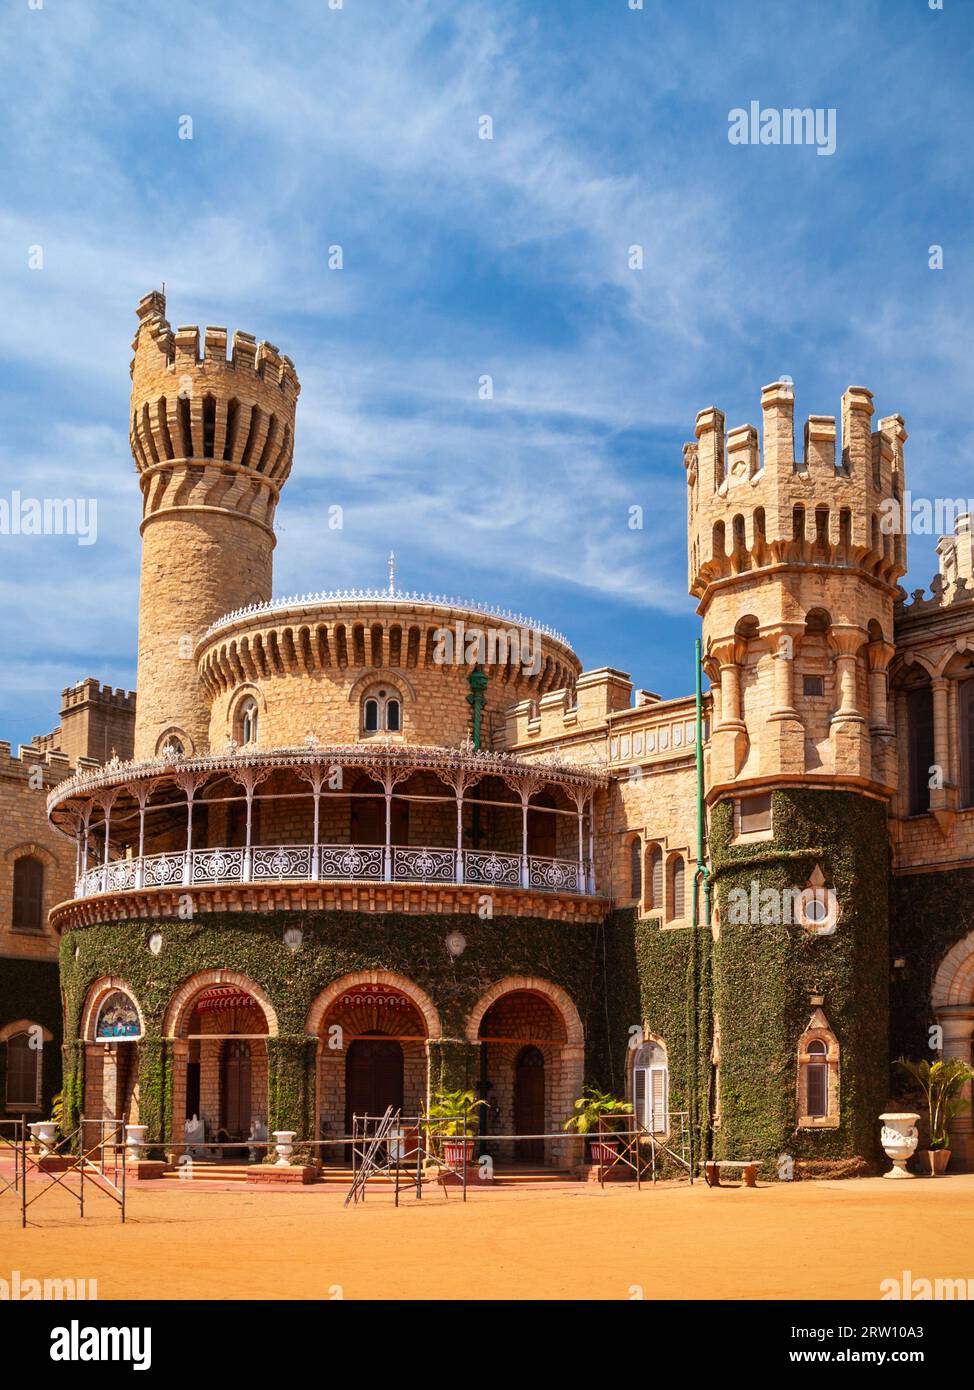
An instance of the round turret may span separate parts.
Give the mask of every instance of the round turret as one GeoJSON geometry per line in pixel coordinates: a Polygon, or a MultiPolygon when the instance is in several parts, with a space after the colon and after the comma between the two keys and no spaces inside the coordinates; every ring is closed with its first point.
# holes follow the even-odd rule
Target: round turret
{"type": "Polygon", "coordinates": [[[273,517],[293,459],[295,409],[300,388],[292,361],[271,345],[237,331],[228,360],[226,328],[206,328],[202,357],[197,326],[171,328],[165,316],[165,296],[155,291],[140,301],[132,367],[131,448],[139,472],[144,504],[135,756],[153,757],[167,741],[187,744],[186,753],[206,749],[210,711],[199,685],[193,657],[195,645],[208,626],[229,610],[269,600],[272,592],[273,517]]]}

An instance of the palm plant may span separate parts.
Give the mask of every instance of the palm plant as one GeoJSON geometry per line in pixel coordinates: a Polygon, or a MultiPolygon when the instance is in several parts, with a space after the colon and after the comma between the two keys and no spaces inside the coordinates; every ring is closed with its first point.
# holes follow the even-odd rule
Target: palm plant
{"type": "Polygon", "coordinates": [[[965,1083],[974,1077],[974,1070],[964,1061],[958,1058],[938,1060],[932,1064],[926,1060],[915,1062],[902,1058],[896,1062],[913,1080],[923,1095],[928,1114],[929,1146],[931,1150],[946,1149],[949,1143],[948,1123],[958,1112],[963,1102],[961,1093],[965,1083]]]}
{"type": "Polygon", "coordinates": [[[440,1134],[447,1137],[454,1137],[463,1132],[468,1138],[475,1136],[479,1128],[479,1117],[475,1112],[481,1107],[486,1107],[487,1101],[478,1099],[473,1091],[458,1089],[453,1091],[441,1091],[437,1092],[428,1111],[428,1117],[439,1122],[437,1129],[440,1134]]]}
{"type": "Polygon", "coordinates": [[[574,1102],[573,1112],[563,1126],[564,1131],[582,1134],[589,1134],[599,1129],[601,1122],[608,1120],[608,1128],[613,1127],[614,1117],[633,1114],[631,1105],[607,1092],[601,1091],[593,1087],[586,1087],[581,1097],[574,1102]]]}

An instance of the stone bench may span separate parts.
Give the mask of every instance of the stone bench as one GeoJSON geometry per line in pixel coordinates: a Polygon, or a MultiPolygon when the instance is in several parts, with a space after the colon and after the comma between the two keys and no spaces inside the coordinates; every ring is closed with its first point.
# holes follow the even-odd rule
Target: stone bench
{"type": "Polygon", "coordinates": [[[742,1186],[752,1188],[757,1187],[757,1173],[760,1165],[758,1161],[706,1160],[702,1163],[705,1181],[709,1187],[720,1187],[721,1169],[741,1169],[742,1186]]]}

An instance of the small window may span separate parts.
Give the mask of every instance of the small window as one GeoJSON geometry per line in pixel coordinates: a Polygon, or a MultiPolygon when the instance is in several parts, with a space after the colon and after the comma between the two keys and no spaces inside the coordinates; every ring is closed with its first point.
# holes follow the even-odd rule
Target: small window
{"type": "Polygon", "coordinates": [[[641,859],[642,853],[640,838],[634,837],[630,844],[630,896],[638,902],[641,898],[642,890],[641,859]]]}
{"type": "Polygon", "coordinates": [[[964,807],[974,806],[974,679],[968,679],[960,687],[959,693],[960,699],[961,739],[962,776],[961,780],[962,802],[964,807]]]}
{"type": "Polygon", "coordinates": [[[828,1114],[828,1069],[826,1044],[820,1040],[813,1040],[808,1044],[807,1053],[809,1060],[806,1065],[806,1113],[809,1118],[825,1118],[828,1114]]]}
{"type": "Polygon", "coordinates": [[[25,855],[15,860],[13,878],[13,902],[12,925],[15,930],[41,932],[43,927],[44,865],[35,856],[25,855]]]}
{"type": "Polygon", "coordinates": [[[6,1044],[6,1105],[8,1109],[20,1106],[32,1108],[41,1104],[41,1062],[44,1051],[35,1042],[33,1046],[30,1032],[25,1031],[9,1037],[6,1044]]]}
{"type": "Polygon", "coordinates": [[[362,709],[362,730],[364,734],[384,733],[399,734],[402,729],[402,702],[398,691],[386,688],[379,688],[369,692],[363,702],[362,709]]]}
{"type": "Polygon", "coordinates": [[[907,714],[909,730],[909,814],[914,815],[926,814],[930,808],[930,777],[935,758],[933,698],[930,685],[909,691],[907,695],[907,714]]]}
{"type": "Polygon", "coordinates": [[[647,880],[648,878],[649,896],[646,906],[650,910],[661,911],[663,907],[663,859],[662,852],[659,846],[654,846],[649,855],[647,880]]]}
{"type": "Polygon", "coordinates": [[[673,920],[678,920],[683,918],[685,914],[685,864],[682,857],[676,857],[671,863],[670,871],[671,879],[671,911],[670,915],[673,920]]]}
{"type": "Polygon", "coordinates": [[[803,693],[805,697],[816,698],[824,697],[825,692],[824,685],[824,677],[820,675],[805,675],[803,678],[803,693]]]}
{"type": "Polygon", "coordinates": [[[743,798],[738,802],[738,834],[769,833],[772,829],[772,798],[770,793],[743,798]]]}

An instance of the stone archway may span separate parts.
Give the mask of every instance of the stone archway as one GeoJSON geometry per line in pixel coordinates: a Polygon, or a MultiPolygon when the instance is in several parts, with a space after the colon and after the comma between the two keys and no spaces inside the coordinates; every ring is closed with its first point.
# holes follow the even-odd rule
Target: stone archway
{"type": "MultiPolygon", "coordinates": [[[[945,1059],[959,1058],[971,1064],[974,1047],[974,932],[970,932],[946,953],[935,975],[931,993],[931,1005],[938,1024],[943,1030],[942,1054],[945,1059]]],[[[951,1148],[955,1156],[951,1161],[952,1167],[965,1170],[974,1169],[974,1117],[972,1113],[972,1088],[969,1082],[965,1089],[965,1104],[950,1123],[951,1148]]]]}
{"type": "Polygon", "coordinates": [[[172,997],[164,1017],[163,1034],[172,1047],[172,1132],[175,1143],[222,1144],[221,1149],[200,1148],[195,1157],[246,1160],[248,1151],[241,1143],[249,1137],[261,1142],[267,1140],[269,1105],[269,1063],[267,1039],[279,1036],[277,1013],[264,990],[242,973],[222,968],[199,972],[186,980],[172,997]]]}
{"type": "MultiPolygon", "coordinates": [[[[84,1047],[84,1075],[82,1113],[85,1119],[96,1121],[115,1120],[121,1123],[139,1123],[139,1065],[141,1042],[146,1033],[145,1018],[138,998],[127,980],[112,976],[103,976],[94,981],[87,990],[80,1023],[79,1038],[84,1047]],[[137,1033],[115,1038],[99,1034],[98,1027],[102,1011],[115,995],[123,997],[134,1010],[138,1020],[137,1033]]],[[[95,1136],[85,1135],[86,1141],[95,1136]]]]}
{"type": "MultiPolygon", "coordinates": [[[[523,1132],[523,1067],[527,1048],[540,1054],[544,1106],[530,1113],[544,1113],[544,1133],[558,1134],[584,1084],[584,1029],[575,1004],[563,988],[539,976],[510,976],[495,983],[478,1001],[467,1020],[466,1037],[481,1050],[481,1083],[489,1103],[488,1128],[494,1135],[512,1135],[523,1132]]],[[[567,1168],[579,1157],[570,1140],[545,1139],[542,1160],[567,1168]]],[[[521,1158],[537,1161],[540,1145],[495,1144],[497,1161],[503,1162],[521,1158]]]]}
{"type": "MultiPolygon", "coordinates": [[[[392,1104],[406,1116],[415,1116],[428,1104],[429,1076],[429,1042],[442,1036],[439,1016],[429,996],[409,979],[389,971],[359,971],[340,977],[318,995],[307,1014],[306,1031],[318,1040],[316,1059],[316,1109],[318,1138],[336,1140],[349,1132],[352,1111],[365,1114],[392,1104]]],[[[341,1163],[346,1156],[344,1146],[336,1144],[321,1151],[324,1163],[341,1163]]]]}

